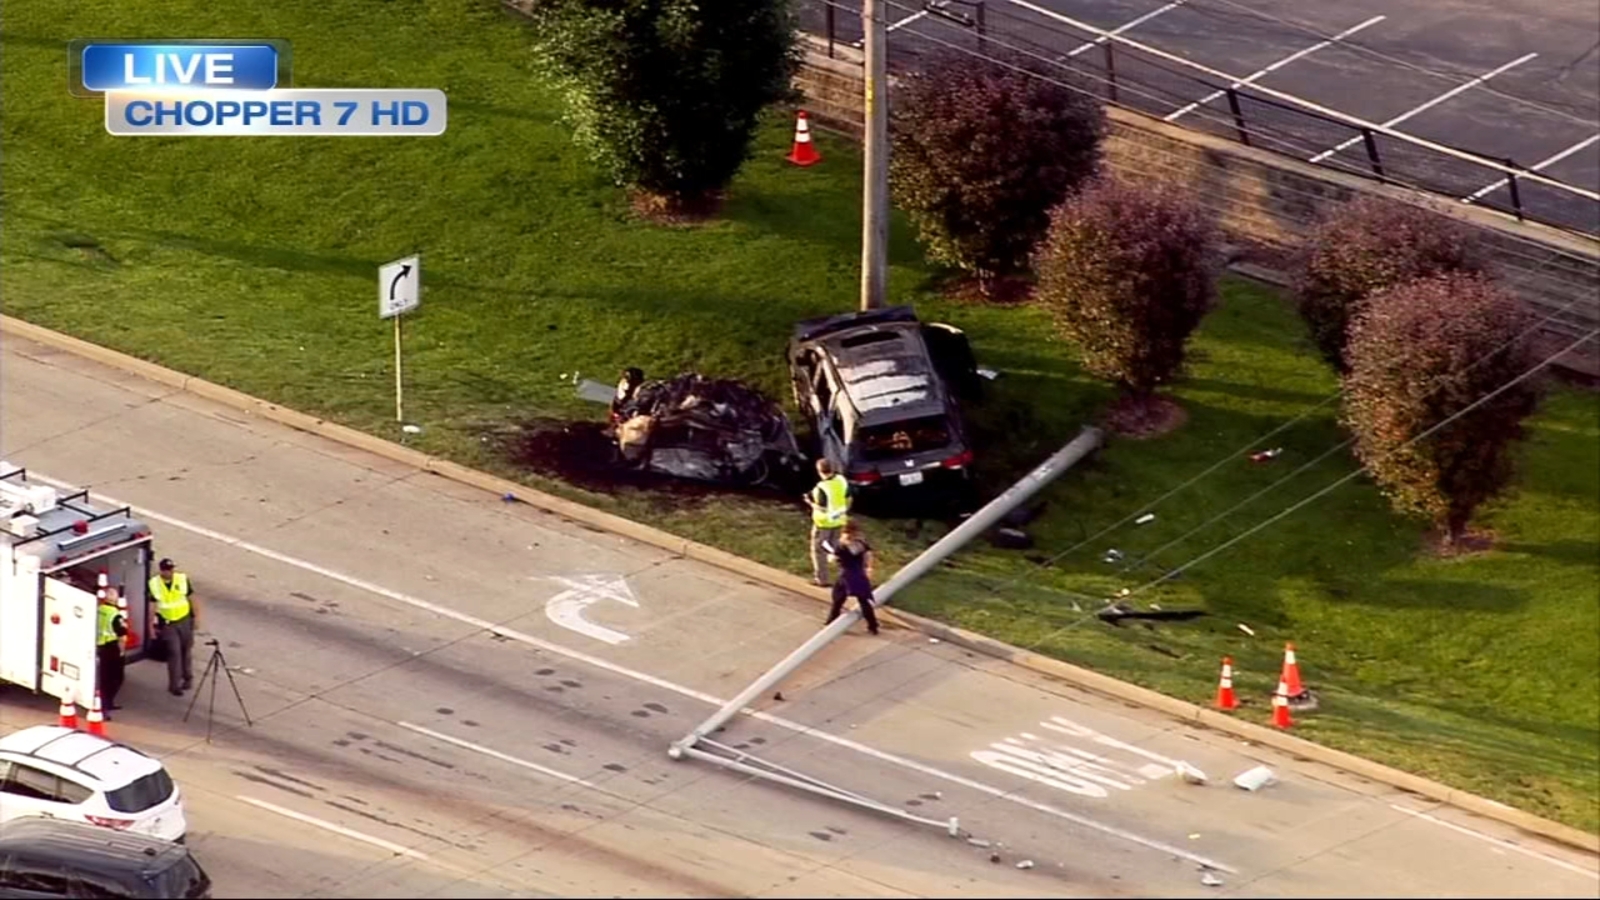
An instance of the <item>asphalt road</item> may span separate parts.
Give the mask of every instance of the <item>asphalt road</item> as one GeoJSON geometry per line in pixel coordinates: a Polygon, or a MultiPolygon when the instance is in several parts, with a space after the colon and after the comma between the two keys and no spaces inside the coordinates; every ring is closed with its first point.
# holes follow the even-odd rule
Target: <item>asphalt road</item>
{"type": "MultiPolygon", "coordinates": [[[[110,734],[164,758],[187,794],[192,846],[224,897],[687,896],[1595,896],[1600,861],[1452,809],[1084,693],[904,631],[847,635],[801,671],[755,716],[737,718],[718,739],[861,793],[937,818],[954,815],[987,849],[927,828],[665,756],[665,747],[819,626],[819,605],[385,461],[13,338],[0,353],[0,450],[8,461],[137,506],[157,529],[159,553],[175,557],[196,582],[204,632],[219,639],[253,723],[247,727],[227,684],[187,722],[155,664],[134,665],[110,734]],[[1227,782],[1258,763],[1273,768],[1279,783],[1255,794],[1227,782]],[[1213,777],[1205,787],[1184,784],[1173,771],[1182,759],[1213,777]],[[1214,864],[1224,884],[1202,885],[1200,863],[1214,864]]],[[[0,731],[53,719],[51,704],[12,689],[0,693],[0,731]]]]}
{"type": "MultiPolygon", "coordinates": [[[[1332,5],[1279,0],[992,0],[980,4],[952,0],[945,9],[975,24],[981,4],[991,49],[1034,55],[1054,71],[1076,72],[1095,89],[1104,89],[1107,77],[1103,48],[1086,44],[1087,34],[1030,6],[1083,22],[1236,77],[1248,84],[1269,88],[1424,139],[1517,164],[1592,192],[1600,188],[1600,6],[1588,0],[1411,0],[1360,0],[1332,5]]],[[[1233,136],[1234,122],[1225,97],[1191,108],[1211,90],[1178,74],[1184,69],[1171,61],[1153,64],[1119,48],[1115,65],[1121,103],[1191,127],[1233,136]]],[[[1474,202],[1510,210],[1513,200],[1491,172],[1380,136],[1375,142],[1387,175],[1462,198],[1489,189],[1474,202]]],[[[1241,110],[1258,143],[1308,160],[1360,135],[1246,98],[1241,110]]],[[[920,0],[889,0],[892,53],[903,61],[949,44],[978,51],[973,29],[926,11],[920,0]]],[[[1521,183],[1519,202],[1534,216],[1589,233],[1600,233],[1600,203],[1531,183],[1521,183]]],[[[844,42],[860,39],[859,0],[839,0],[833,24],[844,42]]],[[[1359,139],[1324,163],[1366,171],[1370,165],[1359,139]]],[[[807,0],[804,17],[808,30],[825,34],[824,0],[807,0]]]]}

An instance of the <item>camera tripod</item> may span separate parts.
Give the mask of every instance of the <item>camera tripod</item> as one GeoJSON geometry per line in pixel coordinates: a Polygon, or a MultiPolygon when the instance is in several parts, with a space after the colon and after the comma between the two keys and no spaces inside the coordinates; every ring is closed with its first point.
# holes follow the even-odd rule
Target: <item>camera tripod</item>
{"type": "Polygon", "coordinates": [[[218,639],[213,638],[204,644],[213,648],[213,652],[203,669],[183,718],[187,722],[198,698],[209,678],[211,685],[207,712],[208,716],[206,738],[207,744],[211,743],[216,693],[219,670],[227,679],[248,727],[254,727],[232,673],[227,665],[218,639]]]}

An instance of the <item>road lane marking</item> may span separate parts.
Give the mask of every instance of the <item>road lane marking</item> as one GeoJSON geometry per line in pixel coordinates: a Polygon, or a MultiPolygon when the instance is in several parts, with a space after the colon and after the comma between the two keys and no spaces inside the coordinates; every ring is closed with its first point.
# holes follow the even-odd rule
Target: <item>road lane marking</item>
{"type": "Polygon", "coordinates": [[[1173,774],[1178,768],[1178,762],[1111,737],[1061,716],[1039,722],[1042,728],[1072,737],[1087,739],[1101,745],[1118,749],[1154,762],[1129,763],[1100,754],[1024,731],[969,754],[971,758],[983,765],[1078,795],[1100,799],[1109,797],[1108,788],[1124,791],[1173,774]]]}
{"type": "MultiPolygon", "coordinates": [[[[1521,57],[1478,76],[1417,106],[1382,123],[1382,127],[1388,128],[1396,125],[1492,78],[1516,66],[1536,58],[1540,54],[1531,52],[1521,57]]],[[[1312,157],[1308,161],[1312,163],[1319,163],[1326,159],[1363,140],[1363,136],[1358,135],[1312,157]]]]}
{"type": "Polygon", "coordinates": [[[611,600],[638,609],[639,602],[623,576],[590,574],[571,577],[551,576],[547,578],[567,587],[545,603],[546,616],[552,622],[564,628],[614,646],[631,640],[630,635],[587,620],[583,614],[589,606],[602,601],[611,600]]]}
{"type": "Polygon", "coordinates": [[[1253,83],[1260,78],[1289,63],[1309,55],[1368,27],[1384,20],[1386,16],[1378,15],[1318,43],[1289,55],[1231,84],[1228,89],[1215,91],[1198,101],[1189,104],[1164,117],[1164,121],[1171,122],[1233,90],[1253,83]]]}
{"type": "MultiPolygon", "coordinates": [[[[1529,167],[1528,172],[1540,172],[1545,168],[1558,162],[1600,140],[1599,132],[1529,167]]],[[[1494,191],[1508,186],[1510,178],[1503,178],[1485,186],[1467,197],[1462,198],[1462,202],[1470,203],[1494,191]]]]}
{"type": "Polygon", "coordinates": [[[1091,41],[1086,42],[1066,54],[1062,59],[1073,58],[1092,48],[1103,44],[1112,37],[1119,35],[1133,28],[1188,2],[1188,0],[1175,0],[1151,12],[1138,17],[1091,41]]]}
{"type": "Polygon", "coordinates": [[[387,851],[395,855],[430,862],[431,858],[425,853],[315,817],[248,796],[236,795],[237,800],[300,822],[314,826],[387,851]]]}
{"type": "MultiPolygon", "coordinates": [[[[117,506],[127,506],[140,516],[379,596],[457,621],[556,655],[717,707],[725,706],[727,700],[573,649],[352,576],[187,521],[99,494],[100,499],[117,506]]],[[[1043,803],[1037,802],[1016,794],[787,719],[749,708],[744,711],[754,719],[853,751],[893,765],[968,788],[1121,839],[1227,873],[1237,874],[1232,867],[1193,853],[1185,849],[1043,803]]],[[[28,477],[66,489],[75,489],[68,484],[30,469],[28,477]]]]}
{"type": "Polygon", "coordinates": [[[1600,871],[1588,869],[1523,846],[1511,841],[1481,833],[1422,812],[1410,809],[1394,804],[1390,804],[1392,809],[1433,823],[1505,849],[1509,849],[1600,881],[1600,871]]]}
{"type": "Polygon", "coordinates": [[[599,790],[598,786],[581,778],[468,741],[400,720],[396,725],[431,738],[532,770],[556,779],[594,789],[599,790]]]}

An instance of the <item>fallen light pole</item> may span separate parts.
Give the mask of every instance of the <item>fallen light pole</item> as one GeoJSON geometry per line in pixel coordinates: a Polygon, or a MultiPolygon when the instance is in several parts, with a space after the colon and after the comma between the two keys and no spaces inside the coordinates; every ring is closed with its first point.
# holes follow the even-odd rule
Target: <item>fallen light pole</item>
{"type": "MultiPolygon", "coordinates": [[[[954,817],[947,822],[923,818],[781,767],[708,739],[707,737],[851,627],[862,617],[859,609],[850,609],[818,632],[668,749],[668,756],[676,761],[687,757],[721,765],[731,769],[924,824],[945,828],[955,837],[959,826],[954,817]],[[698,749],[702,744],[725,755],[698,749]]],[[[1077,437],[910,562],[875,592],[877,607],[887,606],[897,592],[922,577],[974,538],[980,535],[1099,446],[1103,436],[1101,430],[1087,426],[1077,437]]]]}

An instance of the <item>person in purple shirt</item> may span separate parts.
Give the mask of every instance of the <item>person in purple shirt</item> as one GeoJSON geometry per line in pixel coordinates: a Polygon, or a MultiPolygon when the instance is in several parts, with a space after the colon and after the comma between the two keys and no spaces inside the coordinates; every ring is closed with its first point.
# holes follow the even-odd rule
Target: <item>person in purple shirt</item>
{"type": "Polygon", "coordinates": [[[839,544],[825,544],[827,551],[836,558],[840,568],[840,576],[833,586],[831,610],[826,622],[831,623],[841,614],[847,597],[854,597],[871,634],[879,634],[879,624],[875,614],[872,580],[875,560],[872,549],[862,536],[859,527],[853,519],[844,524],[839,544]]]}

